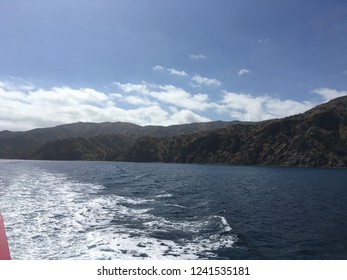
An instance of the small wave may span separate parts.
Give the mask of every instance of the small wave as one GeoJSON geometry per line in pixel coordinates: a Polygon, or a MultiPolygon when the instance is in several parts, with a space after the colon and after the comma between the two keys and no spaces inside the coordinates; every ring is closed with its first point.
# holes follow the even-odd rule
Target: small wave
{"type": "Polygon", "coordinates": [[[187,207],[181,205],[175,204],[167,204],[167,206],[175,207],[185,209],[187,209],[187,207]]]}
{"type": "Polygon", "coordinates": [[[124,203],[128,204],[139,205],[154,202],[154,199],[146,199],[138,198],[136,199],[127,197],[119,196],[114,196],[114,199],[118,200],[119,203],[124,203]]]}
{"type": "Polygon", "coordinates": [[[166,198],[173,197],[173,194],[167,193],[162,193],[164,194],[159,194],[154,197],[158,198],[166,198]]]}
{"type": "Polygon", "coordinates": [[[220,219],[221,221],[221,223],[224,227],[224,231],[227,232],[231,232],[232,230],[232,229],[227,221],[225,217],[221,216],[213,216],[220,219]]]}

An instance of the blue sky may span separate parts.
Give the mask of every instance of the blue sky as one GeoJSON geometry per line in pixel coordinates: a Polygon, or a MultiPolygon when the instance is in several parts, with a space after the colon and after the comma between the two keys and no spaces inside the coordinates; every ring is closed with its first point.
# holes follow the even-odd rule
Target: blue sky
{"type": "Polygon", "coordinates": [[[216,120],[248,120],[255,121],[286,116],[302,112],[332,98],[347,94],[347,2],[343,0],[264,0],[260,1],[242,0],[134,0],[62,1],[38,0],[27,1],[13,0],[0,1],[0,129],[21,130],[79,121],[127,121],[143,125],[152,124],[159,125],[216,120]]]}

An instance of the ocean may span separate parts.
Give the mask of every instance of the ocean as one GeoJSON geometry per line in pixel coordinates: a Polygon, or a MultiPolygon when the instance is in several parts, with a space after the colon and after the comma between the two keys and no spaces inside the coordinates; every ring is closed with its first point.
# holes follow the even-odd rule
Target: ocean
{"type": "Polygon", "coordinates": [[[0,209],[4,218],[12,259],[156,259],[223,259],[347,259],[347,169],[296,168],[216,165],[110,162],[33,161],[0,160],[0,209]]]}

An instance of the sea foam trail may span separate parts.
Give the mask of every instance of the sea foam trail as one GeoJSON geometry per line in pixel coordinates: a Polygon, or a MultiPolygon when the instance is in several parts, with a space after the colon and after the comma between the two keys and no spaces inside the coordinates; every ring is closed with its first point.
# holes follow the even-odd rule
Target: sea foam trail
{"type": "Polygon", "coordinates": [[[208,165],[195,165],[148,163],[24,161],[0,160],[0,206],[13,259],[346,259],[347,206],[346,169],[310,169],[208,165]]]}
{"type": "Polygon", "coordinates": [[[161,199],[173,196],[164,192],[151,198],[134,198],[104,193],[105,187],[101,185],[80,182],[72,180],[66,175],[61,173],[52,173],[33,169],[21,174],[17,174],[5,185],[1,182],[7,190],[1,199],[3,211],[8,223],[8,238],[13,259],[193,259],[215,257],[215,251],[225,248],[231,248],[237,239],[231,232],[231,228],[224,217],[218,216],[195,217],[187,220],[173,220],[152,214],[153,208],[159,203],[165,203],[161,199]]]}

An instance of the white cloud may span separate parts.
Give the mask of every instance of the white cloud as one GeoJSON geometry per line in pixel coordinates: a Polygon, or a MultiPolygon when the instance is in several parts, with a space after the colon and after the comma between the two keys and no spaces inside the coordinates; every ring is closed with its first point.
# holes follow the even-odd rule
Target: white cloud
{"type": "Polygon", "coordinates": [[[289,116],[305,112],[306,111],[319,104],[317,104],[311,101],[302,101],[302,102],[291,100],[281,100],[277,98],[268,98],[264,104],[265,108],[266,111],[270,113],[271,116],[278,118],[289,116]]]}
{"type": "MultiPolygon", "coordinates": [[[[169,104],[174,105],[183,109],[196,110],[201,111],[206,110],[213,107],[215,105],[210,102],[207,94],[192,94],[188,92],[181,88],[176,87],[172,85],[164,85],[164,86],[152,84],[145,83],[139,84],[122,84],[118,83],[118,85],[124,92],[128,93],[132,93],[139,94],[147,98],[151,98],[155,101],[165,104],[169,104]]],[[[138,97],[136,97],[136,100],[139,100],[138,97]]]]}
{"type": "Polygon", "coordinates": [[[190,76],[184,71],[180,71],[173,68],[166,68],[162,66],[158,65],[155,66],[151,68],[156,71],[167,71],[169,74],[178,76],[185,77],[190,76]]]}
{"type": "Polygon", "coordinates": [[[156,71],[162,71],[166,69],[163,67],[163,66],[157,65],[151,68],[156,71]]]}
{"type": "Polygon", "coordinates": [[[29,82],[17,77],[11,77],[11,80],[15,82],[14,83],[12,82],[4,81],[0,81],[0,87],[7,90],[34,90],[35,88],[35,86],[30,82],[29,82]]]}
{"type": "Polygon", "coordinates": [[[63,123],[67,123],[79,121],[89,121],[93,119],[98,119],[98,115],[100,115],[103,109],[112,104],[110,98],[105,94],[89,88],[73,89],[66,87],[55,87],[48,90],[41,89],[30,91],[25,91],[22,89],[14,91],[10,91],[0,87],[0,102],[1,106],[0,117],[0,130],[6,129],[19,130],[28,129],[38,127],[45,127],[63,123]]]}
{"type": "Polygon", "coordinates": [[[5,82],[0,82],[0,102],[1,106],[0,115],[0,131],[5,129],[17,131],[31,129],[41,127],[48,127],[60,124],[71,123],[81,121],[88,122],[119,121],[131,122],[141,125],[166,125],[187,123],[198,121],[208,121],[208,118],[201,116],[188,108],[196,109],[207,100],[207,95],[200,94],[192,95],[185,91],[171,86],[159,86],[145,83],[139,84],[127,84],[116,83],[124,93],[114,93],[108,94],[89,88],[74,89],[69,87],[55,87],[48,89],[26,90],[21,87],[17,90],[15,85],[11,85],[11,91],[5,82]],[[127,106],[121,107],[117,106],[114,101],[120,101],[132,105],[130,110],[127,106]],[[177,108],[174,112],[165,104],[174,104],[177,108]]]}
{"type": "Polygon", "coordinates": [[[130,95],[132,96],[127,96],[123,98],[123,102],[124,101],[130,104],[137,105],[155,105],[155,102],[152,102],[145,97],[135,96],[137,95],[130,95]]]}
{"type": "Polygon", "coordinates": [[[334,89],[324,88],[314,89],[313,93],[315,93],[319,95],[323,98],[324,102],[328,101],[335,98],[347,95],[347,91],[338,91],[334,89]]]}
{"type": "Polygon", "coordinates": [[[196,84],[194,85],[201,86],[203,85],[208,86],[217,86],[217,87],[222,85],[222,82],[221,82],[216,79],[212,79],[204,77],[201,76],[196,74],[192,77],[192,81],[196,84]]]}
{"type": "Polygon", "coordinates": [[[171,85],[160,85],[143,82],[139,84],[113,82],[119,89],[119,92],[109,94],[90,88],[55,87],[47,89],[33,87],[27,88],[22,86],[0,81],[0,131],[5,129],[14,130],[26,130],[39,127],[47,127],[67,123],[82,121],[88,122],[119,121],[131,122],[141,125],[168,125],[204,121],[208,121],[207,114],[215,119],[237,119],[243,121],[257,121],[288,116],[304,112],[320,103],[340,96],[347,95],[347,91],[338,91],[334,89],[324,88],[317,89],[313,92],[321,97],[321,102],[315,101],[299,101],[277,98],[267,95],[255,96],[244,93],[224,91],[219,99],[212,101],[207,93],[191,93],[182,88],[171,85]]]}
{"type": "Polygon", "coordinates": [[[112,83],[115,85],[116,85],[122,90],[127,93],[134,92],[141,92],[143,93],[148,92],[147,83],[143,82],[142,84],[136,84],[128,83],[124,84],[117,82],[112,83]]]}
{"type": "MultiPolygon", "coordinates": [[[[27,96],[24,92],[17,90],[13,89],[10,90],[6,88],[5,83],[1,83],[0,81],[0,96],[5,100],[9,100],[21,102],[26,102],[27,100],[27,96]]],[[[0,103],[1,104],[0,106],[3,108],[5,104],[4,103],[0,103]]]]}
{"type": "Polygon", "coordinates": [[[110,97],[116,99],[122,99],[123,97],[123,95],[119,93],[113,93],[109,94],[110,97]]]}
{"type": "Polygon", "coordinates": [[[228,112],[230,116],[235,117],[243,121],[258,121],[275,118],[280,118],[296,114],[302,113],[310,109],[317,104],[307,101],[302,102],[291,100],[282,100],[265,95],[255,97],[248,94],[228,92],[224,92],[222,104],[218,109],[224,112],[228,112]]]}
{"type": "Polygon", "coordinates": [[[242,69],[238,71],[238,75],[240,76],[251,73],[251,71],[247,69],[242,69]]]}
{"type": "Polygon", "coordinates": [[[183,89],[173,86],[169,85],[170,86],[164,86],[160,87],[160,90],[156,91],[152,91],[148,94],[161,102],[174,105],[184,109],[188,109],[199,110],[199,111],[209,109],[210,105],[208,101],[208,94],[197,94],[193,95],[189,93],[183,89]]]}
{"type": "Polygon", "coordinates": [[[338,91],[334,89],[322,88],[312,91],[322,97],[322,102],[312,101],[308,100],[304,101],[297,101],[288,99],[282,100],[284,99],[275,98],[268,95],[254,96],[249,94],[229,92],[224,91],[224,96],[216,110],[222,113],[228,114],[232,117],[244,121],[258,121],[289,116],[302,113],[320,104],[320,103],[328,101],[335,98],[347,95],[347,91],[338,91]]]}
{"type": "Polygon", "coordinates": [[[169,119],[166,124],[167,125],[182,124],[186,123],[203,122],[207,122],[211,120],[207,118],[199,115],[189,110],[185,109],[184,109],[173,114],[169,119]]]}
{"type": "Polygon", "coordinates": [[[57,105],[69,105],[90,104],[101,104],[110,98],[105,94],[89,88],[74,89],[67,87],[53,87],[52,89],[48,90],[39,89],[34,91],[29,91],[27,98],[28,102],[32,102],[38,104],[44,105],[53,103],[57,105]]]}
{"type": "Polygon", "coordinates": [[[179,71],[173,68],[169,68],[167,69],[170,74],[180,76],[188,76],[188,74],[184,71],[179,71]]]}
{"type": "Polygon", "coordinates": [[[206,59],[207,57],[201,54],[191,54],[190,53],[189,58],[194,59],[206,59]]]}

